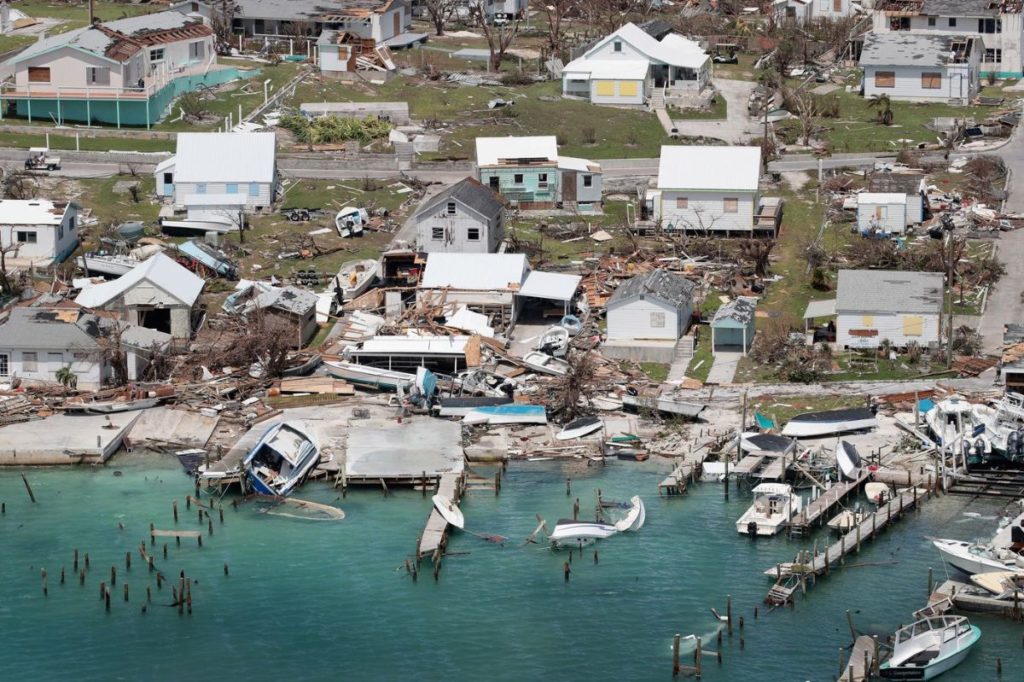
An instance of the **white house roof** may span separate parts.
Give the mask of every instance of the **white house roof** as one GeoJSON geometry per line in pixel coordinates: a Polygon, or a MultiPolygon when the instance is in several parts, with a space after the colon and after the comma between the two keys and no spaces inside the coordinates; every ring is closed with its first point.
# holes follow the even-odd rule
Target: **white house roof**
{"type": "Polygon", "coordinates": [[[558,156],[558,169],[571,170],[582,172],[597,173],[601,173],[601,166],[595,162],[585,159],[574,157],[558,156]]]}
{"type": "Polygon", "coordinates": [[[524,254],[430,253],[428,257],[420,287],[424,289],[434,289],[449,288],[461,290],[486,291],[503,291],[511,289],[518,290],[529,272],[529,266],[524,254]]]}
{"type": "Polygon", "coordinates": [[[667,145],[661,148],[657,188],[664,190],[680,189],[695,190],[734,190],[757,191],[761,168],[761,148],[752,146],[689,146],[667,145]]]}
{"type": "Polygon", "coordinates": [[[190,306],[194,304],[203,288],[205,281],[164,254],[158,253],[135,267],[120,278],[83,290],[74,301],[80,305],[94,308],[103,306],[143,281],[147,281],[190,306]]]}
{"type": "Polygon", "coordinates": [[[905,205],[907,202],[907,195],[903,193],[873,193],[865,192],[857,195],[858,204],[901,204],[905,205]]]}
{"type": "Polygon", "coordinates": [[[271,133],[253,133],[231,132],[227,133],[179,133],[177,137],[177,148],[174,179],[176,183],[236,182],[241,183],[257,182],[268,183],[273,181],[275,170],[275,135],[271,133]]]}
{"type": "Polygon", "coordinates": [[[0,225],[61,225],[69,204],[64,202],[56,204],[50,200],[42,199],[23,200],[5,199],[0,201],[0,225]]]}
{"type": "Polygon", "coordinates": [[[581,277],[577,275],[531,271],[519,292],[520,296],[559,301],[571,301],[581,281],[581,277]]]}
{"type": "Polygon", "coordinates": [[[659,41],[633,23],[627,23],[601,41],[585,54],[583,58],[595,52],[610,41],[619,38],[625,41],[653,61],[675,66],[698,69],[710,59],[697,43],[672,32],[659,41]]]}
{"type": "Polygon", "coordinates": [[[590,59],[581,57],[572,61],[563,68],[563,74],[567,74],[572,78],[586,77],[586,79],[604,79],[641,80],[645,79],[649,68],[649,62],[640,60],[612,60],[590,59]]]}
{"type": "Polygon", "coordinates": [[[172,156],[160,162],[156,167],[154,173],[161,173],[169,169],[174,168],[176,162],[176,158],[172,156]]]}
{"type": "Polygon", "coordinates": [[[554,163],[558,162],[557,140],[555,136],[527,136],[517,137],[510,136],[506,137],[490,137],[476,138],[476,145],[477,165],[482,166],[492,166],[499,165],[505,160],[514,161],[526,159],[543,159],[554,163]]]}

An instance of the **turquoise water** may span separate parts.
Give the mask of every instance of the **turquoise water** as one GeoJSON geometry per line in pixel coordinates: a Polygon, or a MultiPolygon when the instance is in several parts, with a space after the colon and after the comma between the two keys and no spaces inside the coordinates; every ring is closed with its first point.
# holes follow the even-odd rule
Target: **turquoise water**
{"type": "MultiPolygon", "coordinates": [[[[402,562],[412,551],[431,504],[417,492],[400,491],[385,499],[379,491],[360,491],[336,502],[348,513],[344,522],[320,522],[265,515],[254,505],[226,506],[223,526],[214,513],[214,533],[200,550],[194,540],[171,541],[166,562],[157,544],[157,566],[170,577],[183,570],[194,579],[192,617],[160,605],[171,603],[169,583],[159,592],[136,552],[151,523],[172,529],[171,500],[179,500],[180,529],[200,528],[183,503],[192,486],[172,459],[117,458],[106,469],[27,470],[39,504],[30,504],[18,471],[0,471],[0,498],[8,508],[0,520],[0,675],[4,679],[173,679],[320,680],[333,679],[670,680],[672,634],[700,634],[713,649],[717,624],[708,607],[723,611],[728,593],[747,627],[723,639],[723,665],[705,658],[705,680],[835,680],[838,647],[850,644],[844,610],[853,609],[858,629],[888,634],[925,603],[928,565],[940,581],[944,571],[924,535],[988,536],[995,521],[964,517],[965,508],[986,515],[998,509],[992,503],[948,496],[931,502],[849,560],[848,564],[898,563],[847,568],[823,580],[793,607],[770,612],[760,603],[771,583],[759,572],[811,543],[777,538],[753,542],[738,535],[733,525],[750,500],[735,490],[726,503],[719,484],[694,485],[689,496],[665,501],[654,492],[665,466],[618,462],[603,467],[551,462],[510,465],[500,496],[476,491],[463,504],[469,529],[511,537],[504,548],[462,533],[452,538],[439,583],[432,580],[427,561],[417,584],[406,574],[402,562]],[[570,584],[563,582],[562,564],[568,555],[521,544],[543,514],[550,523],[571,513],[572,499],[579,495],[584,516],[592,508],[598,487],[609,500],[641,494],[647,502],[647,524],[641,531],[600,542],[598,565],[589,551],[574,557],[570,584]],[[98,582],[109,579],[111,564],[118,566],[118,581],[108,614],[98,597],[98,582]],[[70,573],[74,548],[91,555],[85,588],[70,573]],[[146,585],[152,588],[154,604],[141,614],[146,585]],[[42,595],[40,571],[49,571],[49,597],[42,595]],[[122,601],[121,582],[129,582],[131,602],[122,601]],[[573,498],[565,496],[565,476],[573,477],[573,498]],[[131,572],[124,571],[124,552],[133,552],[131,572]],[[59,585],[60,567],[67,567],[67,584],[59,585]]],[[[995,658],[1001,656],[1008,681],[1021,658],[1021,627],[1008,621],[975,616],[984,638],[969,660],[943,680],[995,680],[995,658]]],[[[338,495],[325,484],[308,484],[301,497],[331,503],[338,495]]]]}

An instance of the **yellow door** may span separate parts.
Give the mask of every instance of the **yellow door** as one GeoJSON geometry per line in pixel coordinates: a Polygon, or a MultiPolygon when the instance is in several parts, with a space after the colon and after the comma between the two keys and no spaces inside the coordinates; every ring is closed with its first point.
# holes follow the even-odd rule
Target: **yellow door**
{"type": "Polygon", "coordinates": [[[634,97],[638,95],[638,83],[635,81],[619,81],[619,95],[623,97],[634,97]]]}
{"type": "Polygon", "coordinates": [[[616,93],[615,90],[615,81],[600,80],[595,82],[595,95],[605,97],[614,97],[616,93]]]}

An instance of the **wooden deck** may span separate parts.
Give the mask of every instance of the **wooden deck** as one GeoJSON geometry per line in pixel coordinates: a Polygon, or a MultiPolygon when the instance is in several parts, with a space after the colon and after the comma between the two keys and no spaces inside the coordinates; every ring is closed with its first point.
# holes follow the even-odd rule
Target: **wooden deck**
{"type": "MultiPolygon", "coordinates": [[[[434,557],[436,562],[445,549],[450,528],[448,524],[437,510],[432,508],[427,520],[425,528],[418,541],[416,557],[417,561],[430,556],[434,557]]],[[[457,504],[461,499],[465,484],[464,476],[460,474],[450,473],[441,474],[437,490],[437,494],[449,497],[457,504]]]]}
{"type": "MultiPolygon", "coordinates": [[[[690,450],[678,463],[671,473],[659,483],[658,488],[659,494],[670,496],[677,496],[685,493],[689,482],[698,476],[704,461],[716,447],[732,437],[733,431],[729,431],[723,434],[710,434],[698,440],[690,450]]],[[[732,466],[729,471],[732,473],[732,466]]]]}
{"type": "Polygon", "coordinates": [[[754,476],[763,480],[782,480],[785,475],[787,467],[785,455],[771,455],[771,461],[762,470],[754,474],[754,476]]]}
{"type": "Polygon", "coordinates": [[[748,454],[742,459],[730,468],[730,473],[734,473],[737,476],[749,476],[760,467],[766,458],[765,454],[748,454]]]}
{"type": "Polygon", "coordinates": [[[857,490],[869,478],[869,472],[864,470],[856,480],[835,484],[812,501],[797,515],[791,520],[791,526],[795,529],[805,529],[821,521],[824,515],[848,495],[857,490]]]}
{"type": "Polygon", "coordinates": [[[875,640],[871,637],[864,634],[855,639],[848,663],[838,682],[867,682],[871,679],[873,670],[877,668],[879,662],[875,662],[876,650],[875,640]]]}

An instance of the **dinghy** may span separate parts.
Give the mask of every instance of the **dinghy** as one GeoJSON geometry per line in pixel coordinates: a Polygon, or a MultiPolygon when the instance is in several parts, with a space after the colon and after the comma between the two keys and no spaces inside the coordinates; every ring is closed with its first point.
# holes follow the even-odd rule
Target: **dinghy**
{"type": "Polygon", "coordinates": [[[302,422],[288,421],[269,427],[243,460],[244,484],[247,492],[270,496],[287,496],[301,484],[320,460],[319,445],[302,422]]]}
{"type": "Polygon", "coordinates": [[[523,358],[523,363],[530,369],[535,372],[558,376],[567,374],[570,368],[569,364],[566,360],[553,357],[539,351],[530,351],[523,358]]]}
{"type": "Polygon", "coordinates": [[[327,374],[335,378],[343,379],[354,384],[384,390],[395,391],[400,387],[416,382],[416,376],[412,374],[384,369],[346,361],[323,361],[327,374]]]}
{"type": "Polygon", "coordinates": [[[369,214],[365,209],[354,207],[344,207],[335,215],[335,225],[337,232],[340,237],[345,238],[361,236],[365,225],[369,223],[369,214]]]}
{"type": "Polygon", "coordinates": [[[870,482],[865,485],[865,494],[869,501],[877,505],[880,505],[891,500],[893,497],[892,491],[887,484],[878,482],[870,482]]]}
{"type": "Polygon", "coordinates": [[[434,507],[447,523],[455,527],[460,529],[464,528],[465,521],[464,516],[460,509],[450,497],[438,494],[431,497],[434,507]]]}
{"type": "Polygon", "coordinates": [[[836,453],[837,466],[841,475],[841,480],[852,481],[859,479],[861,471],[861,459],[855,447],[847,441],[841,441],[836,453]]]}
{"type": "Polygon", "coordinates": [[[865,408],[853,408],[819,412],[807,413],[795,416],[788,422],[782,431],[782,435],[797,438],[805,438],[816,437],[868,430],[877,427],[877,421],[873,412],[865,408]]]}
{"type": "Polygon", "coordinates": [[[858,525],[867,517],[866,513],[860,510],[844,510],[835,516],[827,522],[827,526],[832,529],[841,533],[846,533],[853,529],[858,525]]]}
{"type": "Polygon", "coordinates": [[[487,424],[547,424],[546,408],[542,405],[509,404],[486,407],[479,407],[472,410],[462,419],[463,423],[468,425],[487,424]]]}
{"type": "Polygon", "coordinates": [[[542,334],[536,346],[537,350],[558,358],[563,358],[567,354],[569,343],[569,334],[568,330],[560,326],[552,326],[542,334]]]}
{"type": "Polygon", "coordinates": [[[603,428],[603,421],[599,418],[595,416],[586,416],[574,420],[566,424],[560,432],[556,436],[556,440],[570,440],[583,437],[600,430],[603,428]]]}
{"type": "Polygon", "coordinates": [[[336,293],[340,289],[342,301],[347,302],[366,292],[378,277],[379,265],[378,261],[371,259],[364,259],[343,263],[332,282],[331,293],[336,293]]]}
{"type": "Polygon", "coordinates": [[[962,616],[938,616],[923,619],[896,631],[892,657],[880,665],[880,674],[883,679],[905,679],[930,680],[958,665],[965,659],[974,645],[980,640],[981,632],[979,628],[970,624],[967,618],[962,616]]]}

